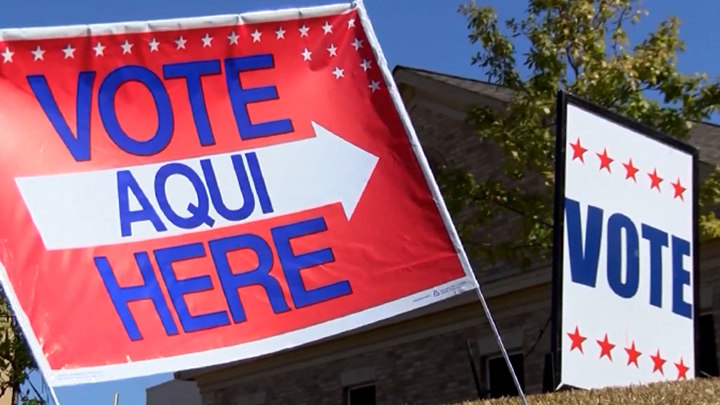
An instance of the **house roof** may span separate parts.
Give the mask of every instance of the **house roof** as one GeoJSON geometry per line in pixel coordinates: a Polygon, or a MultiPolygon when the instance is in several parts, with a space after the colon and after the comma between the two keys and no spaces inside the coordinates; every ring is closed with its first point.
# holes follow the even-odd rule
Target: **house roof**
{"type": "MultiPolygon", "coordinates": [[[[493,98],[499,101],[506,102],[511,99],[513,91],[506,87],[500,86],[484,81],[457,76],[415,68],[399,65],[397,65],[393,70],[394,77],[400,71],[427,79],[430,79],[436,82],[452,86],[484,96],[493,98]]],[[[701,161],[713,165],[720,164],[720,125],[715,124],[708,122],[696,122],[690,132],[690,136],[689,143],[698,149],[699,153],[699,157],[701,161]]]]}
{"type": "Polygon", "coordinates": [[[405,70],[409,70],[418,75],[438,81],[443,83],[452,85],[463,89],[472,91],[483,95],[492,97],[502,101],[510,101],[514,92],[510,89],[505,87],[492,84],[488,82],[466,78],[415,68],[410,68],[398,65],[393,71],[397,71],[401,69],[405,70]]]}

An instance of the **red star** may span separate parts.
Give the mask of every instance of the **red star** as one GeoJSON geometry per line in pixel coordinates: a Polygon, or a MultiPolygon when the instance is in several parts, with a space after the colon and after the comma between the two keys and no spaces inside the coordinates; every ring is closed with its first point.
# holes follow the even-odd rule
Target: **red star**
{"type": "Polygon", "coordinates": [[[625,168],[627,173],[626,174],[626,180],[630,178],[632,178],[636,183],[637,181],[635,176],[639,169],[634,166],[632,162],[632,159],[630,158],[628,163],[624,163],[623,165],[625,168]]]}
{"type": "Polygon", "coordinates": [[[584,354],[583,347],[582,349],[582,344],[587,338],[581,335],[580,335],[578,327],[576,326],[574,333],[567,333],[570,338],[572,342],[570,350],[571,351],[577,348],[580,352],[584,354]]]}
{"type": "Polygon", "coordinates": [[[628,366],[633,363],[635,364],[637,369],[639,367],[637,362],[638,358],[642,353],[636,350],[634,342],[632,342],[632,344],[630,348],[625,348],[626,353],[627,351],[628,357],[628,362],[627,364],[628,366]]]}
{"type": "Polygon", "coordinates": [[[683,202],[684,200],[683,194],[685,190],[686,192],[686,188],[682,186],[679,177],[678,178],[676,183],[671,183],[671,184],[674,188],[674,198],[678,198],[679,197],[683,202]]]}
{"type": "Polygon", "coordinates": [[[597,342],[600,346],[601,348],[601,352],[600,357],[601,359],[604,355],[608,357],[611,362],[612,360],[611,350],[616,346],[614,345],[609,342],[607,334],[605,334],[604,340],[600,341],[601,340],[597,340],[597,342]]]}
{"type": "Polygon", "coordinates": [[[600,160],[600,166],[599,170],[601,170],[605,168],[609,172],[611,172],[610,165],[614,160],[607,155],[607,151],[605,147],[602,154],[598,153],[596,153],[600,160]]]}
{"type": "Polygon", "coordinates": [[[656,355],[652,355],[650,356],[653,362],[653,373],[659,370],[661,374],[664,375],[663,369],[663,365],[667,361],[661,357],[658,348],[656,355]]]}
{"type": "Polygon", "coordinates": [[[573,150],[573,156],[572,160],[574,160],[579,157],[580,161],[584,163],[584,159],[583,155],[587,150],[587,149],[581,146],[580,140],[578,137],[575,144],[570,144],[573,150]]]}
{"type": "Polygon", "coordinates": [[[690,370],[689,369],[686,365],[685,366],[682,358],[682,356],[679,363],[675,363],[675,365],[678,371],[678,380],[681,379],[687,379],[686,373],[690,370]]]}
{"type": "Polygon", "coordinates": [[[648,177],[649,176],[651,180],[651,184],[650,188],[657,188],[658,191],[660,191],[660,183],[664,180],[657,175],[657,171],[655,168],[652,173],[648,173],[648,177]]]}

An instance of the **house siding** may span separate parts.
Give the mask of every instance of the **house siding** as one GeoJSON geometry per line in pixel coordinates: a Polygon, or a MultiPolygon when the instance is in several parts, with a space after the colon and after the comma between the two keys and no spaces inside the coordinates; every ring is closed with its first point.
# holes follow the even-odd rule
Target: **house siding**
{"type": "MultiPolygon", "coordinates": [[[[204,405],[224,405],[245,404],[248,397],[263,398],[256,404],[342,404],[345,377],[364,369],[366,378],[345,383],[375,382],[377,404],[435,404],[459,402],[478,398],[467,352],[467,343],[471,343],[476,367],[480,366],[484,356],[496,356],[498,351],[486,319],[479,304],[474,303],[414,320],[349,337],[332,343],[304,348],[202,376],[197,379],[204,405]],[[289,371],[280,368],[295,365],[289,371]]],[[[490,301],[501,332],[522,337],[510,350],[527,352],[534,344],[549,312],[549,289],[545,286],[490,301]]],[[[549,341],[542,341],[526,361],[526,385],[536,391],[541,390],[544,355],[549,341]]]]}
{"type": "Polygon", "coordinates": [[[715,319],[715,343],[718,350],[717,356],[720,356],[720,240],[714,240],[700,246],[700,314],[713,314],[715,319]]]}
{"type": "MultiPolygon", "coordinates": [[[[486,359],[501,354],[479,303],[473,303],[416,319],[317,345],[308,346],[196,377],[204,405],[342,404],[345,377],[361,370],[366,378],[355,379],[354,383],[375,382],[377,405],[434,405],[458,403],[478,398],[468,358],[467,345],[470,341],[482,389],[487,390],[486,371],[483,366],[486,359]]],[[[488,303],[508,351],[525,353],[524,368],[525,391],[530,394],[542,392],[545,355],[550,347],[550,329],[545,329],[550,313],[551,284],[545,284],[490,298],[488,303]]],[[[701,256],[702,295],[700,301],[702,313],[720,314],[720,241],[703,245],[701,256]]],[[[720,320],[716,320],[716,345],[720,348],[720,320]]],[[[549,273],[551,269],[547,268],[538,272],[549,273]]]]}
{"type": "Polygon", "coordinates": [[[201,398],[196,383],[176,380],[171,380],[146,389],[146,405],[201,405],[201,398]]]}
{"type": "MultiPolygon", "coordinates": [[[[519,186],[526,190],[537,191],[539,186],[545,181],[536,175],[529,174],[520,180],[511,180],[506,176],[503,168],[504,152],[491,141],[482,140],[475,134],[474,129],[463,119],[465,115],[449,108],[427,98],[417,97],[407,100],[409,114],[428,160],[437,164],[466,169],[472,174],[476,182],[482,182],[493,179],[508,187],[519,186]]],[[[463,241],[466,248],[470,253],[478,245],[518,240],[520,233],[523,217],[515,212],[498,206],[495,216],[482,226],[476,228],[471,236],[463,241]]],[[[491,263],[476,257],[471,261],[479,282],[488,282],[519,274],[521,270],[517,264],[499,261],[491,263]]],[[[463,213],[453,213],[456,224],[474,217],[473,206],[471,203],[463,213]]],[[[540,260],[535,264],[535,268],[549,267],[549,262],[540,260]]]]}
{"type": "MultiPolygon", "coordinates": [[[[480,304],[476,302],[356,334],[306,346],[195,376],[204,405],[342,404],[345,385],[372,380],[376,385],[377,403],[391,405],[438,405],[476,399],[478,395],[468,359],[467,346],[470,341],[482,389],[487,389],[484,359],[500,354],[480,304]]],[[[522,272],[518,267],[501,263],[491,265],[474,260],[473,264],[483,292],[489,297],[488,303],[509,352],[524,352],[524,377],[526,393],[538,393],[542,391],[545,355],[551,346],[548,320],[551,310],[551,270],[548,262],[535,263],[535,268],[522,272]]],[[[462,121],[462,114],[419,96],[415,89],[401,87],[411,118],[429,160],[469,169],[478,180],[502,176],[499,150],[472,135],[472,129],[462,121]]],[[[701,295],[702,313],[720,314],[720,241],[714,241],[701,246],[701,295]]],[[[505,212],[477,233],[479,238],[488,237],[498,240],[516,237],[519,215],[505,212]]],[[[720,349],[720,318],[716,322],[716,345],[720,349]]]]}

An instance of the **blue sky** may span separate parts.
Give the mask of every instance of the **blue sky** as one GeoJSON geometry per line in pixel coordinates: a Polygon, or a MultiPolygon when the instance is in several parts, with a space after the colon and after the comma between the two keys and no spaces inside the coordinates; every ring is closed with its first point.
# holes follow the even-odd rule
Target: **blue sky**
{"type": "MultiPolygon", "coordinates": [[[[467,40],[466,22],[456,10],[463,0],[365,0],[369,15],[391,68],[398,64],[480,79],[485,79],[478,69],[469,64],[474,50],[467,40]]],[[[134,0],[112,1],[82,0],[3,0],[0,9],[0,28],[60,25],[197,16],[327,4],[337,2],[332,0],[244,0],[240,1],[208,0],[134,0]]],[[[720,24],[716,23],[720,11],[720,3],[716,0],[695,0],[691,2],[675,0],[653,0],[643,2],[650,12],[641,26],[631,31],[631,38],[639,38],[668,15],[676,15],[682,19],[681,35],[687,44],[687,51],[680,56],[679,67],[684,72],[706,71],[712,77],[720,75],[720,53],[716,44],[720,34],[720,24]]],[[[61,405],[95,405],[112,404],[114,393],[120,392],[120,405],[145,405],[145,388],[171,378],[169,374],[136,379],[57,389],[61,405]]],[[[495,6],[501,18],[521,16],[527,4],[527,0],[485,0],[479,2],[495,6]]]]}

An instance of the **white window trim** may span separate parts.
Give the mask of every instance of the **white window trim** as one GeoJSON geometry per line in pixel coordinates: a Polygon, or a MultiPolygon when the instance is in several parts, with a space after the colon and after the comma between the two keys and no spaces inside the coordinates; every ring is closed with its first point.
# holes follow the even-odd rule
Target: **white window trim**
{"type": "Polygon", "coordinates": [[[266,398],[266,392],[267,391],[264,390],[251,394],[244,395],[236,399],[240,404],[255,405],[261,405],[265,404],[266,398]]]}
{"type": "Polygon", "coordinates": [[[343,387],[349,388],[359,386],[365,384],[374,383],[375,379],[375,371],[373,367],[365,367],[367,368],[350,369],[344,370],[341,374],[341,382],[343,387]]]}
{"type": "MultiPolygon", "coordinates": [[[[478,345],[478,350],[481,356],[485,357],[496,356],[501,352],[496,339],[494,335],[488,335],[488,336],[478,339],[477,343],[478,345]]],[[[512,332],[504,333],[501,338],[505,347],[508,352],[512,351],[515,352],[522,351],[524,332],[523,330],[517,330],[512,332]]]]}
{"type": "Polygon", "coordinates": [[[713,312],[713,286],[701,286],[699,294],[700,308],[702,314],[711,313],[713,312]]]}

